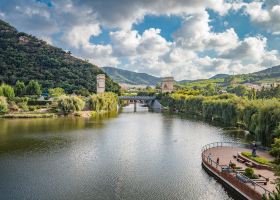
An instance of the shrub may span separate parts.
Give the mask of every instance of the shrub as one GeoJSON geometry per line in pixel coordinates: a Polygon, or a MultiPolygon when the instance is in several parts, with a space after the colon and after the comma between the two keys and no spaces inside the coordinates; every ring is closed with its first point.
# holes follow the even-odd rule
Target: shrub
{"type": "Polygon", "coordinates": [[[245,169],[244,175],[249,178],[251,179],[255,179],[258,178],[254,173],[254,169],[253,169],[249,167],[245,169]]]}
{"type": "Polygon", "coordinates": [[[48,92],[51,97],[58,97],[66,94],[65,93],[65,92],[63,88],[56,87],[58,88],[52,88],[48,89],[48,92]]]}
{"type": "Polygon", "coordinates": [[[29,111],[29,106],[28,108],[27,102],[23,101],[24,102],[21,102],[17,104],[19,107],[20,108],[24,111],[29,111]]]}
{"type": "Polygon", "coordinates": [[[20,81],[17,81],[15,87],[15,92],[16,96],[21,96],[25,95],[26,91],[26,87],[24,82],[20,81]]]}
{"type": "Polygon", "coordinates": [[[274,144],[272,144],[272,149],[270,150],[270,154],[276,158],[275,162],[278,164],[280,163],[280,138],[275,138],[274,140],[274,144]]]}
{"type": "Polygon", "coordinates": [[[117,105],[118,103],[116,94],[110,92],[106,92],[106,93],[99,94],[95,94],[91,96],[90,96],[88,101],[90,110],[98,112],[103,111],[113,111],[117,110],[117,105]]]}
{"type": "Polygon", "coordinates": [[[72,113],[76,111],[80,111],[84,108],[85,104],[85,102],[80,98],[76,96],[68,96],[64,95],[59,98],[57,102],[59,103],[57,104],[59,111],[60,111],[65,115],[72,113]]]}
{"type": "Polygon", "coordinates": [[[37,81],[31,80],[26,87],[26,93],[29,95],[33,95],[40,96],[42,94],[41,87],[41,86],[37,81]]]}
{"type": "Polygon", "coordinates": [[[29,111],[34,111],[38,109],[38,106],[29,106],[29,111]]]}
{"type": "Polygon", "coordinates": [[[0,96],[0,114],[3,114],[8,112],[8,104],[6,98],[2,96],[0,96]]]}
{"type": "Polygon", "coordinates": [[[2,84],[1,87],[1,89],[0,89],[3,96],[7,97],[9,100],[13,99],[15,96],[14,90],[10,85],[2,84]]]}
{"type": "Polygon", "coordinates": [[[270,164],[270,161],[267,159],[266,158],[257,156],[257,157],[252,156],[252,153],[250,152],[242,152],[241,154],[246,157],[256,162],[261,164],[268,165],[270,164]]]}

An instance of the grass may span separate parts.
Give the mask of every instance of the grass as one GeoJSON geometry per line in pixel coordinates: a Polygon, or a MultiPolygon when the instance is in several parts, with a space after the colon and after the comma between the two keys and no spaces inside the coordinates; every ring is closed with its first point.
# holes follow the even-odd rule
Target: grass
{"type": "Polygon", "coordinates": [[[242,152],[241,154],[246,157],[260,164],[269,165],[271,164],[269,160],[263,157],[258,157],[260,156],[254,157],[253,157],[251,152],[242,152]]]}

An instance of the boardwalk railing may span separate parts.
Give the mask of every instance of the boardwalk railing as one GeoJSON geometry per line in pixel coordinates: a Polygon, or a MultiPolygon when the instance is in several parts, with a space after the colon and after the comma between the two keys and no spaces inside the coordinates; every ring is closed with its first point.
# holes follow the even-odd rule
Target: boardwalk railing
{"type": "Polygon", "coordinates": [[[264,187],[258,183],[250,179],[239,172],[233,169],[232,169],[228,166],[219,164],[213,160],[211,158],[209,155],[205,155],[205,151],[206,151],[212,148],[225,147],[232,147],[230,148],[243,147],[247,148],[251,146],[248,144],[243,143],[227,142],[214,142],[216,143],[211,143],[206,145],[202,147],[202,151],[201,155],[202,157],[202,161],[209,166],[213,170],[218,173],[221,177],[225,179],[235,186],[240,190],[241,190],[245,193],[249,194],[249,196],[252,196],[256,198],[257,199],[261,198],[263,195],[267,197],[272,193],[264,187]],[[247,186],[247,188],[245,187],[243,186],[247,186]],[[252,190],[254,191],[249,191],[252,190]]]}

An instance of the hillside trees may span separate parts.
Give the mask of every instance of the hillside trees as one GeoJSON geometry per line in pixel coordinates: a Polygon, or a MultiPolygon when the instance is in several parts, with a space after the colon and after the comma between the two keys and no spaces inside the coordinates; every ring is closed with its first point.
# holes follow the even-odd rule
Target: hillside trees
{"type": "Polygon", "coordinates": [[[17,81],[15,87],[15,92],[16,96],[22,97],[22,96],[26,94],[26,87],[24,82],[22,81],[17,81]]]}
{"type": "Polygon", "coordinates": [[[34,95],[39,96],[42,94],[41,87],[41,85],[37,82],[39,81],[31,80],[26,87],[26,94],[30,95],[34,95]]]}

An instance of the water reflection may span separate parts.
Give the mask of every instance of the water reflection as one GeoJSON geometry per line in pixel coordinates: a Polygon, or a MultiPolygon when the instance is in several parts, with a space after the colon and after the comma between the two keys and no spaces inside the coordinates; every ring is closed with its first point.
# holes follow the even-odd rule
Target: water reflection
{"type": "Polygon", "coordinates": [[[232,141],[239,140],[239,135],[234,136],[225,133],[222,129],[211,126],[195,120],[189,120],[176,116],[147,112],[147,108],[138,106],[135,114],[132,105],[122,110],[118,117],[106,119],[102,118],[96,119],[70,118],[22,120],[0,120],[0,126],[6,127],[0,130],[0,193],[2,199],[90,199],[161,199],[231,199],[220,185],[201,169],[200,150],[204,144],[216,141],[232,141]]]}

